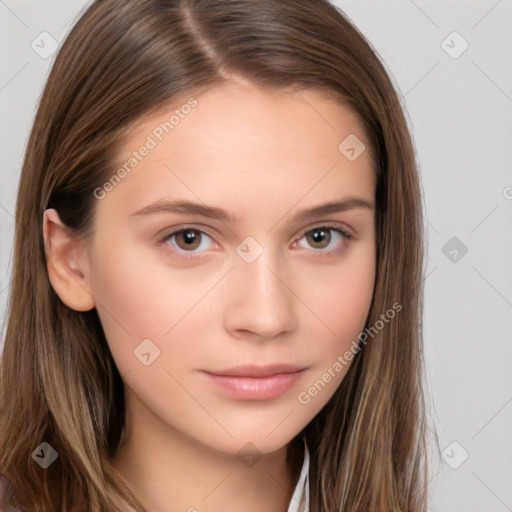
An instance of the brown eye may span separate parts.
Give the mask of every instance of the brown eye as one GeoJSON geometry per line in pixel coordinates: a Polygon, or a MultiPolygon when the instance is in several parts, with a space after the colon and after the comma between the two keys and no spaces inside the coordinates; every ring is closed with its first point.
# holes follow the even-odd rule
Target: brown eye
{"type": "Polygon", "coordinates": [[[176,243],[181,249],[188,250],[192,250],[196,249],[199,245],[201,240],[201,236],[199,231],[188,229],[176,233],[176,243]]]}
{"type": "Polygon", "coordinates": [[[320,228],[316,228],[306,234],[306,238],[311,247],[316,248],[324,248],[328,246],[331,240],[331,232],[330,234],[331,229],[320,228]]]}
{"type": "Polygon", "coordinates": [[[202,231],[190,228],[185,228],[173,232],[167,235],[163,240],[174,248],[178,252],[194,254],[203,252],[203,250],[208,248],[211,241],[211,237],[202,231]]]}
{"type": "Polygon", "coordinates": [[[338,227],[327,225],[323,225],[302,232],[300,239],[299,245],[304,248],[308,249],[312,249],[320,254],[331,255],[341,255],[347,248],[353,236],[348,232],[343,230],[338,227]]]}

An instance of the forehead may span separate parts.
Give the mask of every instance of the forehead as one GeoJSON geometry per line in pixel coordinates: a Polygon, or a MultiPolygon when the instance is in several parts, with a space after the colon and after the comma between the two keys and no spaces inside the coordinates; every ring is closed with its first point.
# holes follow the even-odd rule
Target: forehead
{"type": "MultiPolygon", "coordinates": [[[[250,145],[280,146],[284,148],[307,149],[317,147],[322,151],[328,146],[336,151],[338,143],[351,133],[366,141],[366,136],[357,115],[326,91],[294,88],[272,89],[256,87],[250,84],[229,82],[223,86],[212,88],[195,95],[184,96],[139,119],[126,134],[118,152],[118,161],[125,159],[150,137],[159,146],[165,146],[166,151],[176,155],[184,154],[191,159],[207,151],[213,156],[221,154],[226,158],[237,152],[237,144],[245,143],[244,151],[250,145]],[[196,150],[192,153],[184,143],[194,143],[196,150]]],[[[152,152],[150,156],[161,155],[161,151],[152,152]]]]}
{"type": "Polygon", "coordinates": [[[307,194],[313,198],[335,188],[350,189],[350,193],[366,193],[373,188],[374,180],[369,151],[364,151],[352,162],[339,148],[354,137],[364,146],[369,147],[357,116],[335,99],[327,96],[323,91],[290,89],[278,91],[231,83],[223,87],[209,90],[162,107],[151,114],[140,119],[127,133],[117,155],[116,169],[126,169],[108,200],[129,202],[132,210],[150,200],[176,196],[221,203],[227,199],[239,201],[241,206],[258,198],[262,207],[266,199],[275,205],[282,198],[296,199],[307,194]]]}

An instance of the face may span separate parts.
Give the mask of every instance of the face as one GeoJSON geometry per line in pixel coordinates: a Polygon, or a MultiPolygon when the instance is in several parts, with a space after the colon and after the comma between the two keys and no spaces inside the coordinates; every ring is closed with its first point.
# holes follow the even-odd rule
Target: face
{"type": "Polygon", "coordinates": [[[117,177],[96,192],[94,237],[87,249],[87,277],[112,355],[125,384],[128,423],[151,422],[161,433],[179,433],[225,453],[235,454],[249,441],[265,454],[284,446],[314,418],[335,392],[349,366],[339,362],[364,327],[372,297],[375,275],[375,180],[368,149],[354,159],[354,151],[337,148],[350,134],[365,142],[362,129],[350,111],[315,91],[270,92],[235,83],[196,96],[189,109],[176,104],[140,121],[128,135],[118,155],[117,177]],[[352,204],[304,214],[320,206],[350,200],[352,204]],[[179,112],[170,125],[168,120],[177,108],[179,112]]]}

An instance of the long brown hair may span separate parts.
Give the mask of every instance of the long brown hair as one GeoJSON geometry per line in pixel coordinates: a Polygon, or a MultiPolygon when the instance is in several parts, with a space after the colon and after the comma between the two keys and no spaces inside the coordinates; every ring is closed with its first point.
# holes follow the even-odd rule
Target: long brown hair
{"type": "Polygon", "coordinates": [[[96,0],[83,14],[61,48],[47,82],[28,143],[17,194],[13,276],[8,305],[8,319],[0,370],[0,473],[8,479],[20,506],[32,512],[79,511],[138,512],[145,510],[108,460],[116,451],[124,427],[124,386],[108,347],[96,310],[78,312],[63,305],[48,278],[42,228],[43,211],[54,207],[65,224],[79,235],[90,236],[95,203],[94,190],[113,174],[116,151],[132,123],[169,102],[176,103],[237,76],[273,90],[286,88],[322,90],[346,106],[359,118],[369,143],[377,180],[376,203],[377,268],[374,294],[366,326],[371,328],[394,303],[401,306],[400,313],[360,345],[346,376],[329,402],[301,433],[307,438],[311,455],[310,512],[426,511],[427,468],[421,321],[424,249],[421,194],[413,144],[396,91],[377,53],[340,9],[325,0],[96,0]],[[58,461],[42,472],[30,454],[45,441],[58,452],[58,461]]]}

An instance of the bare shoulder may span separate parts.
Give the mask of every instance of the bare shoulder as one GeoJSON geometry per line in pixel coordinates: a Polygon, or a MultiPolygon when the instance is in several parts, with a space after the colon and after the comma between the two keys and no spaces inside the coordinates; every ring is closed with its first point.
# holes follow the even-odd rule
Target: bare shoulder
{"type": "Polygon", "coordinates": [[[20,508],[17,508],[14,502],[11,492],[10,486],[8,480],[4,476],[0,474],[0,512],[21,512],[20,508]]]}

